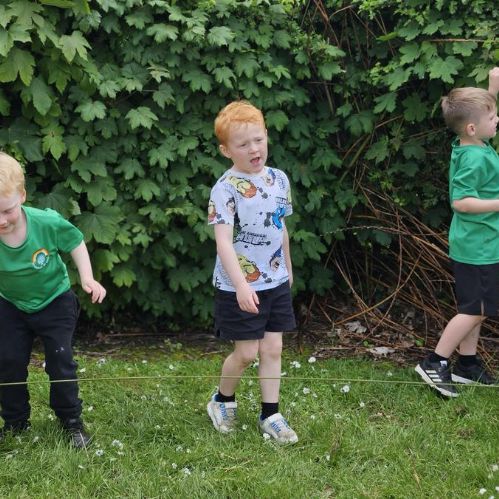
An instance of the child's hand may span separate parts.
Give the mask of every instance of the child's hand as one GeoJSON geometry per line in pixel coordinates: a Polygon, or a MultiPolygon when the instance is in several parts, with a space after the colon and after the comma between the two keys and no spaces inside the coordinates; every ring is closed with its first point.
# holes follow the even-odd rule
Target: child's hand
{"type": "Polygon", "coordinates": [[[492,94],[497,97],[497,95],[499,92],[499,67],[493,67],[489,72],[489,86],[488,91],[492,94]]]}
{"type": "Polygon", "coordinates": [[[251,287],[248,283],[244,282],[236,288],[236,295],[239,306],[242,310],[251,313],[258,314],[258,309],[259,301],[258,297],[256,293],[251,287]]]}
{"type": "Polygon", "coordinates": [[[82,287],[85,292],[91,295],[91,299],[92,303],[102,303],[106,295],[106,289],[98,282],[93,279],[89,279],[81,283],[82,287]]]}

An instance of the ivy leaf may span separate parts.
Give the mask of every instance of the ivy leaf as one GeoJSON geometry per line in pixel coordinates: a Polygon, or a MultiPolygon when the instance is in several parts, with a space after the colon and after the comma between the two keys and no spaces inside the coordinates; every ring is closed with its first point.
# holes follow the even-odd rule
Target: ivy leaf
{"type": "Polygon", "coordinates": [[[233,84],[232,80],[236,79],[234,74],[231,69],[225,66],[221,66],[223,67],[218,67],[214,69],[213,73],[217,82],[222,84],[228,88],[233,88],[233,84]]]}
{"type": "Polygon", "coordinates": [[[389,144],[388,137],[384,136],[382,139],[375,143],[370,146],[365,155],[365,159],[374,160],[376,164],[380,163],[386,159],[390,154],[389,144]]]}
{"type": "Polygon", "coordinates": [[[112,270],[115,264],[120,262],[119,257],[112,251],[105,249],[100,248],[93,252],[92,257],[92,262],[97,272],[108,272],[112,270]]]}
{"type": "Polygon", "coordinates": [[[400,64],[407,64],[411,63],[419,57],[420,53],[419,45],[416,43],[412,43],[410,44],[406,44],[401,46],[399,50],[403,54],[400,60],[400,64]]]}
{"type": "Polygon", "coordinates": [[[153,100],[161,109],[165,109],[166,104],[173,104],[175,101],[172,86],[166,83],[161,83],[158,88],[153,94],[153,100]]]}
{"type": "Polygon", "coordinates": [[[109,97],[113,99],[115,98],[120,89],[120,88],[116,82],[112,80],[104,80],[99,86],[99,92],[102,97],[109,97]]]}
{"type": "Polygon", "coordinates": [[[47,114],[50,109],[52,105],[51,91],[44,81],[39,77],[35,77],[32,81],[30,86],[28,90],[31,94],[33,105],[38,112],[43,116],[47,114]]]}
{"type": "Polygon", "coordinates": [[[281,30],[276,30],[274,33],[274,41],[275,45],[281,48],[288,49],[290,46],[291,37],[288,33],[287,31],[281,30]]]}
{"type": "Polygon", "coordinates": [[[160,23],[162,24],[155,24],[149,27],[146,31],[147,34],[154,37],[155,42],[161,43],[167,40],[175,41],[178,37],[178,30],[177,26],[160,23]]]}
{"type": "Polygon", "coordinates": [[[130,110],[125,117],[129,122],[131,128],[135,129],[142,126],[147,129],[150,129],[155,121],[158,121],[158,117],[151,111],[149,107],[139,106],[138,108],[130,110]]]}
{"type": "Polygon", "coordinates": [[[454,42],[452,45],[452,52],[456,55],[458,54],[467,57],[471,56],[476,49],[478,45],[476,42],[454,42]]]}
{"type": "Polygon", "coordinates": [[[87,49],[91,48],[87,40],[85,39],[80,31],[74,31],[70,36],[64,35],[60,37],[60,46],[64,56],[68,62],[72,62],[77,52],[82,59],[87,60],[87,49]]]}
{"type": "Polygon", "coordinates": [[[123,265],[119,265],[114,267],[112,274],[112,278],[114,283],[117,287],[131,287],[135,281],[136,281],[137,277],[135,273],[129,266],[123,265]]]}
{"type": "Polygon", "coordinates": [[[399,66],[391,73],[385,76],[385,80],[388,85],[390,90],[393,91],[397,89],[403,85],[408,79],[410,74],[410,69],[404,69],[399,66]]]}
{"type": "Polygon", "coordinates": [[[155,196],[159,196],[161,191],[159,187],[156,183],[149,179],[140,179],[136,184],[135,183],[136,187],[134,195],[135,200],[140,198],[148,202],[155,196]]]}
{"type": "Polygon", "coordinates": [[[338,63],[333,61],[329,61],[318,65],[318,73],[320,77],[327,81],[331,80],[333,75],[341,74],[344,71],[338,63]]]}
{"type": "Polygon", "coordinates": [[[98,206],[104,201],[113,201],[117,196],[117,192],[111,183],[113,181],[109,178],[104,178],[100,177],[94,179],[89,183],[85,186],[84,191],[87,195],[89,202],[94,206],[98,206]]]}
{"type": "Polygon", "coordinates": [[[211,80],[209,76],[198,69],[190,69],[182,74],[182,81],[188,82],[190,87],[193,91],[201,90],[206,93],[210,92],[212,87],[211,80]]]}
{"type": "Polygon", "coordinates": [[[266,115],[266,121],[268,128],[272,127],[281,132],[289,122],[289,119],[285,113],[281,110],[275,111],[269,111],[266,115]]]}
{"type": "Polygon", "coordinates": [[[32,79],[35,63],[34,58],[30,52],[13,47],[7,57],[0,65],[0,82],[5,82],[16,81],[18,74],[22,81],[26,86],[30,85],[32,79]]]}
{"type": "Polygon", "coordinates": [[[373,118],[372,114],[368,111],[364,111],[357,114],[352,115],[348,117],[345,123],[346,126],[354,136],[359,136],[364,133],[368,133],[372,131],[373,127],[373,118]]]}
{"type": "Polygon", "coordinates": [[[123,215],[118,207],[112,206],[106,204],[102,204],[96,208],[94,212],[84,212],[80,215],[76,217],[76,224],[84,234],[86,242],[92,239],[100,243],[107,244],[111,244],[116,237],[119,230],[119,223],[124,219],[123,215]]]}
{"type": "Polygon", "coordinates": [[[449,56],[444,59],[439,58],[435,58],[432,62],[430,66],[430,73],[429,75],[431,79],[440,79],[447,83],[453,83],[454,79],[451,75],[458,75],[459,70],[463,68],[463,64],[460,60],[453,56],[449,56]]]}
{"type": "Polygon", "coordinates": [[[150,13],[148,9],[135,10],[132,14],[130,14],[125,16],[125,21],[129,26],[137,28],[138,30],[142,30],[147,25],[145,24],[149,24],[154,20],[150,13]]]}
{"type": "Polygon", "coordinates": [[[74,110],[79,113],[80,113],[82,120],[86,122],[90,122],[96,119],[103,119],[106,115],[106,106],[100,101],[96,101],[88,100],[80,105],[74,110]]]}
{"type": "Polygon", "coordinates": [[[61,156],[66,150],[66,146],[64,142],[63,137],[64,129],[60,126],[54,124],[42,129],[44,136],[42,140],[42,148],[44,153],[50,152],[55,159],[59,160],[61,156]]]}
{"type": "Polygon", "coordinates": [[[404,115],[405,120],[412,122],[421,122],[427,117],[428,113],[428,106],[425,102],[421,101],[419,94],[413,94],[408,97],[402,102],[405,108],[404,115]]]}
{"type": "Polygon", "coordinates": [[[255,57],[252,53],[247,52],[240,54],[235,57],[235,70],[237,75],[240,76],[245,75],[246,77],[251,79],[260,66],[255,57]]]}
{"type": "Polygon", "coordinates": [[[114,169],[114,173],[123,174],[124,180],[130,180],[135,177],[143,177],[145,173],[143,167],[137,159],[133,158],[127,158],[120,162],[118,167],[114,169]]]}
{"type": "Polygon", "coordinates": [[[92,156],[88,156],[77,160],[71,164],[71,171],[76,172],[86,183],[90,183],[92,179],[92,175],[103,177],[107,177],[107,172],[105,164],[92,156]]]}
{"type": "Polygon", "coordinates": [[[397,92],[391,92],[375,98],[376,105],[374,108],[374,113],[379,114],[384,111],[391,112],[395,109],[396,105],[397,92]]]}
{"type": "Polygon", "coordinates": [[[208,42],[212,45],[220,47],[221,46],[228,45],[229,42],[232,41],[235,35],[229,27],[223,26],[217,26],[219,27],[214,27],[209,30],[207,37],[208,42]]]}
{"type": "Polygon", "coordinates": [[[199,145],[199,141],[196,137],[190,136],[192,137],[186,137],[179,141],[177,149],[178,153],[178,155],[182,157],[186,157],[189,150],[193,150],[194,149],[199,145]]]}

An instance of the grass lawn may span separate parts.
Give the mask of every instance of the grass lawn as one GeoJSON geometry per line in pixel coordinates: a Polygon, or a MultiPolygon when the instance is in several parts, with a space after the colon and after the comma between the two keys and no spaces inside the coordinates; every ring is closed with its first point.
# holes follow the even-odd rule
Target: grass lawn
{"type": "MultiPolygon", "coordinates": [[[[284,354],[281,410],[299,435],[300,441],[292,447],[280,447],[263,439],[257,430],[256,419],[260,403],[258,380],[244,379],[238,392],[239,412],[239,430],[233,434],[221,435],[214,430],[204,408],[217,384],[216,378],[191,378],[90,382],[81,382],[85,421],[95,440],[88,451],[76,451],[69,448],[48,406],[48,384],[35,384],[30,387],[33,409],[31,430],[21,436],[9,439],[0,446],[0,498],[62,498],[168,497],[273,498],[445,498],[499,497],[499,393],[497,388],[464,387],[456,400],[441,400],[427,387],[416,384],[377,383],[292,379],[298,377],[418,381],[411,365],[403,369],[390,364],[358,360],[332,360],[309,363],[308,358],[288,351],[284,354]]],[[[105,362],[94,357],[78,356],[80,377],[218,375],[222,355],[195,355],[188,358],[179,351],[162,355],[143,354],[134,359],[107,357],[105,362]]],[[[46,380],[42,369],[33,367],[29,380],[46,380]]],[[[247,376],[256,376],[256,368],[250,368],[247,376]]]]}

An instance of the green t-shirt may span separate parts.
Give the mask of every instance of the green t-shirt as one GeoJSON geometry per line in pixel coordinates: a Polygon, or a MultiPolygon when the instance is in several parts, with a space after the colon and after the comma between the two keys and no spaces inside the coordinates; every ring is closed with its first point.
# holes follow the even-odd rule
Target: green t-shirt
{"type": "MultiPolygon", "coordinates": [[[[499,156],[490,144],[486,143],[482,146],[474,145],[459,146],[459,138],[452,143],[452,150],[449,174],[449,190],[450,202],[468,197],[483,199],[499,199],[499,156]]],[[[454,211],[449,234],[449,257],[459,262],[477,265],[499,263],[499,212],[473,213],[463,213],[454,211]]]]}
{"type": "Polygon", "coordinates": [[[21,246],[14,248],[8,246],[0,240],[0,295],[21,310],[28,313],[40,311],[53,301],[56,297],[70,289],[70,283],[66,267],[58,252],[70,252],[78,246],[83,240],[83,235],[76,227],[66,220],[56,211],[49,209],[42,210],[28,207],[23,207],[27,223],[27,230],[26,239],[21,246]]]}

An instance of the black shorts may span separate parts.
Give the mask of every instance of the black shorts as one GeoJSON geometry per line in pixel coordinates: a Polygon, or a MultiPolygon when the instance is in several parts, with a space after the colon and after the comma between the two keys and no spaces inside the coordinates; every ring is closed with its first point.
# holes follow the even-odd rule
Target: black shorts
{"type": "Polygon", "coordinates": [[[274,288],[257,292],[259,300],[259,314],[250,313],[240,309],[235,292],[216,290],[215,295],[215,334],[222,339],[229,340],[258,340],[264,337],[265,332],[281,332],[293,330],[296,326],[289,282],[286,282],[274,288]]]}
{"type": "Polygon", "coordinates": [[[475,265],[452,261],[454,270],[456,296],[457,300],[457,309],[459,313],[470,315],[483,315],[489,317],[499,316],[499,263],[483,265],[475,265]]]}

